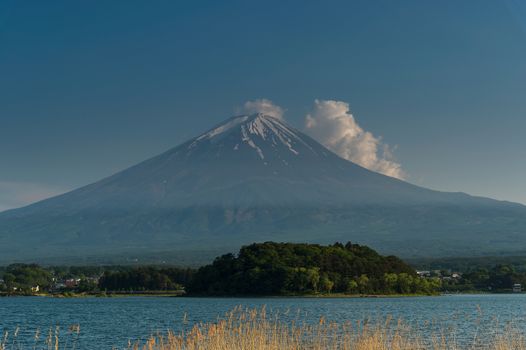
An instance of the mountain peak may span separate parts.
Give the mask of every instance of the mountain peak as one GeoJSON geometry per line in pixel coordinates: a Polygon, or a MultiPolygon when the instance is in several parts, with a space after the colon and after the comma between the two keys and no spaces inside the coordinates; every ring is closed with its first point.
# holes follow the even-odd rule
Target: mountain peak
{"type": "Polygon", "coordinates": [[[259,113],[248,115],[241,115],[232,117],[217,125],[213,128],[196,138],[196,141],[204,139],[211,139],[227,132],[238,129],[245,129],[251,134],[259,135],[264,138],[268,134],[277,133],[277,129],[283,129],[288,131],[289,133],[294,134],[295,130],[282,120],[272,116],[259,113]]]}
{"type": "MultiPolygon", "coordinates": [[[[236,116],[228,119],[206,132],[192,140],[187,147],[189,156],[195,154],[197,149],[212,145],[215,149],[224,151],[229,149],[239,153],[246,153],[248,151],[256,155],[260,160],[267,160],[278,157],[282,158],[283,150],[288,151],[284,154],[299,156],[301,153],[319,156],[327,154],[326,150],[321,148],[316,151],[315,148],[320,148],[314,144],[313,140],[307,137],[303,134],[290,126],[284,120],[272,116],[260,113],[236,116]]],[[[287,160],[281,159],[282,162],[287,160]]]]}

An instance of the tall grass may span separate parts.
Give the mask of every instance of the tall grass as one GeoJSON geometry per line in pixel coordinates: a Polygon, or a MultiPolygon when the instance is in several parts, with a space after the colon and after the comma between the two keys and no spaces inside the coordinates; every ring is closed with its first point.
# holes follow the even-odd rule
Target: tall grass
{"type": "MultiPolygon", "coordinates": [[[[144,342],[129,343],[126,350],[337,350],[465,350],[485,349],[492,350],[526,350],[525,330],[518,330],[511,327],[502,328],[495,325],[493,333],[478,335],[474,339],[458,341],[454,333],[447,331],[430,332],[429,328],[425,330],[425,337],[401,321],[396,321],[389,317],[382,321],[340,322],[329,322],[324,318],[320,318],[316,324],[303,322],[300,316],[291,321],[286,314],[268,313],[266,308],[254,309],[244,309],[239,306],[223,317],[214,322],[200,323],[178,333],[172,332],[154,335],[144,342]]],[[[19,342],[20,335],[18,326],[12,333],[5,332],[0,340],[0,350],[81,350],[86,346],[91,349],[98,348],[97,344],[79,343],[80,325],[74,325],[62,330],[58,327],[52,327],[46,332],[37,331],[32,342],[19,342]]],[[[187,323],[184,317],[183,324],[187,323]]]]}
{"type": "Polygon", "coordinates": [[[358,350],[415,350],[419,349],[442,350],[479,349],[500,350],[526,350],[526,340],[519,332],[509,328],[482,340],[474,339],[468,343],[458,343],[453,334],[442,332],[424,338],[400,321],[394,321],[389,318],[382,322],[359,322],[354,324],[347,322],[328,322],[322,317],[316,325],[294,322],[282,322],[278,314],[268,315],[265,308],[245,310],[238,308],[230,312],[226,317],[215,322],[197,324],[187,331],[176,334],[172,332],[162,335],[151,336],[144,344],[137,343],[129,346],[129,350],[305,350],[323,350],[327,349],[358,350]]]}
{"type": "Polygon", "coordinates": [[[35,332],[29,346],[27,339],[20,339],[20,327],[16,327],[12,333],[6,330],[4,331],[0,340],[0,350],[24,350],[28,349],[37,350],[80,350],[79,343],[78,345],[80,334],[80,325],[75,324],[68,327],[62,334],[60,326],[50,327],[47,332],[43,333],[38,328],[35,332]]]}

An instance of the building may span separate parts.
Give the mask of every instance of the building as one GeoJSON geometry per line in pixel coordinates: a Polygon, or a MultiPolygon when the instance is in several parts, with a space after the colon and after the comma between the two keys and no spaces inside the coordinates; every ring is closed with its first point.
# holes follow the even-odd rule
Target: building
{"type": "Polygon", "coordinates": [[[429,277],[431,276],[431,272],[426,270],[422,271],[416,271],[417,275],[420,277],[429,277]]]}
{"type": "Polygon", "coordinates": [[[79,285],[80,281],[81,280],[77,278],[73,278],[71,279],[66,279],[64,282],[66,288],[75,288],[79,285]]]}
{"type": "Polygon", "coordinates": [[[520,293],[522,292],[522,288],[521,284],[517,283],[516,282],[513,286],[512,291],[515,293],[520,293]]]}

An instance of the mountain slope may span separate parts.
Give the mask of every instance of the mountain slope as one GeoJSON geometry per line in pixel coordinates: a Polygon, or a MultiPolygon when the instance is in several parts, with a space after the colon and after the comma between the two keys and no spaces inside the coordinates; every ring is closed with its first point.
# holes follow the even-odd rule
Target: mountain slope
{"type": "Polygon", "coordinates": [[[469,196],[461,193],[446,193],[421,188],[396,179],[372,172],[339,157],[312,139],[278,119],[260,114],[233,117],[195,138],[162,154],[100,181],[71,192],[23,208],[0,213],[0,254],[4,257],[34,258],[72,255],[145,254],[163,250],[218,249],[232,249],[243,243],[266,240],[330,242],[336,240],[353,240],[369,244],[384,251],[408,255],[438,254],[442,255],[506,251],[526,249],[526,208],[522,205],[469,196]]]}

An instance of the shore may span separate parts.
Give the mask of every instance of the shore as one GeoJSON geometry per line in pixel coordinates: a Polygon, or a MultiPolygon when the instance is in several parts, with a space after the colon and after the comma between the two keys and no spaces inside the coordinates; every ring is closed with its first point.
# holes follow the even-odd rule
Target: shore
{"type": "Polygon", "coordinates": [[[10,294],[4,293],[0,293],[0,297],[37,297],[60,298],[89,298],[122,297],[180,297],[184,295],[184,291],[150,291],[140,292],[142,291],[124,292],[117,291],[115,292],[98,292],[90,293],[92,292],[84,293],[67,292],[61,293],[43,293],[21,294],[12,293],[10,294]]]}
{"type": "MultiPolygon", "coordinates": [[[[451,293],[419,294],[420,293],[410,294],[348,294],[342,293],[320,294],[274,295],[185,295],[184,291],[133,291],[129,292],[115,291],[110,292],[84,293],[65,292],[63,293],[43,293],[21,294],[12,293],[8,294],[4,292],[0,293],[0,297],[35,297],[58,298],[106,298],[147,297],[172,297],[213,298],[295,298],[318,299],[343,299],[347,298],[351,299],[360,298],[396,298],[419,297],[433,297],[447,295],[451,293]]],[[[471,293],[455,293],[458,294],[504,294],[502,293],[492,293],[475,292],[471,293]]]]}

